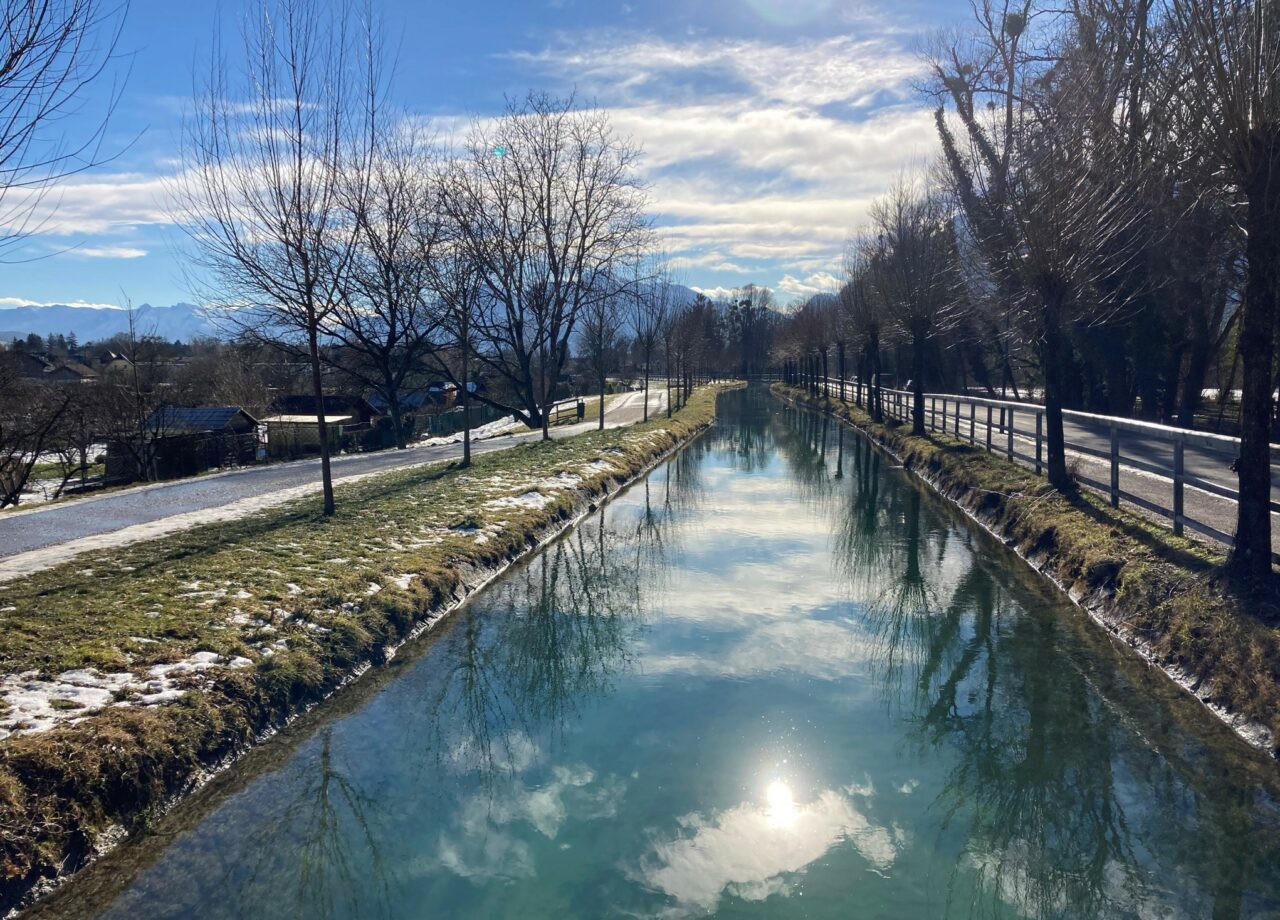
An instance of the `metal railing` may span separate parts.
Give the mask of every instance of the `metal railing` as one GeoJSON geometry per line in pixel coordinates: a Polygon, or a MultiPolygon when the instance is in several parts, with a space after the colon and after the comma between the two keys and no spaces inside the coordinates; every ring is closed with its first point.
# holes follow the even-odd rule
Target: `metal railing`
{"type": "MultiPolygon", "coordinates": [[[[1239,455],[1239,438],[1072,410],[1063,410],[1064,421],[1106,440],[1105,449],[1072,437],[1066,430],[1066,450],[1107,463],[1109,474],[1107,482],[1074,470],[1075,480],[1106,495],[1112,508],[1124,501],[1170,521],[1175,534],[1182,535],[1187,528],[1231,546],[1235,536],[1187,513],[1186,500],[1187,487],[1238,504],[1238,490],[1187,470],[1187,448],[1200,451],[1198,458],[1202,465],[1210,459],[1225,466],[1239,455]],[[1170,463],[1159,463],[1124,453],[1125,435],[1140,438],[1148,444],[1167,445],[1171,454],[1170,463]],[[1122,488],[1121,471],[1165,483],[1170,503],[1122,488]]],[[[924,398],[924,427],[1023,463],[1042,475],[1045,463],[1045,409],[1043,405],[958,395],[925,393],[924,398]]],[[[872,394],[870,386],[856,379],[818,377],[817,386],[826,396],[866,405],[872,394]]],[[[884,416],[907,424],[913,420],[914,393],[883,387],[879,389],[884,416]]],[[[1272,446],[1273,471],[1280,456],[1280,447],[1272,446]]],[[[1271,513],[1280,513],[1280,501],[1270,500],[1271,513]]],[[[1280,562],[1280,553],[1272,552],[1273,560],[1280,562]]]]}

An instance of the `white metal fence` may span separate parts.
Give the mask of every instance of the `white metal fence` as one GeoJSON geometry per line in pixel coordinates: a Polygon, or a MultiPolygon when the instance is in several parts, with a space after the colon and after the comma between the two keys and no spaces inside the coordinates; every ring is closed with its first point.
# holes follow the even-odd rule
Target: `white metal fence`
{"type": "MultiPolygon", "coordinates": [[[[1188,512],[1186,491],[1190,488],[1237,505],[1239,492],[1225,481],[1234,478],[1229,465],[1239,454],[1240,439],[1128,419],[1067,410],[1063,411],[1067,450],[1105,464],[1110,472],[1106,481],[1085,473],[1090,464],[1079,464],[1074,479],[1108,496],[1112,508],[1124,501],[1169,520],[1176,535],[1189,528],[1230,546],[1235,537],[1212,522],[1188,512]],[[1138,481],[1146,495],[1122,487],[1122,471],[1131,482],[1138,481]]],[[[924,394],[925,429],[943,433],[1032,467],[1040,475],[1045,461],[1045,410],[1043,405],[948,394],[924,394]]],[[[857,379],[819,378],[821,389],[830,397],[867,404],[871,388],[857,379]]],[[[912,421],[914,396],[910,391],[880,388],[884,415],[907,424],[912,421]]],[[[1280,449],[1272,445],[1273,481],[1280,449]]],[[[1280,501],[1270,500],[1271,513],[1280,513],[1280,501]]],[[[1273,552],[1273,559],[1280,562],[1280,553],[1273,552]]]]}

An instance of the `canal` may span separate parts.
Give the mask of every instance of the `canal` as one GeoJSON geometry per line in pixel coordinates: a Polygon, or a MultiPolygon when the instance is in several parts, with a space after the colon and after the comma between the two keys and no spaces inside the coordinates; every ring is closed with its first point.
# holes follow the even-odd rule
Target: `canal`
{"type": "Polygon", "coordinates": [[[45,903],[36,916],[120,918],[641,917],[1247,917],[1280,915],[1280,773],[1165,679],[1113,644],[1001,546],[924,490],[860,435],[755,389],[724,395],[715,427],[539,555],[509,573],[391,663],[278,737],[45,903]]]}

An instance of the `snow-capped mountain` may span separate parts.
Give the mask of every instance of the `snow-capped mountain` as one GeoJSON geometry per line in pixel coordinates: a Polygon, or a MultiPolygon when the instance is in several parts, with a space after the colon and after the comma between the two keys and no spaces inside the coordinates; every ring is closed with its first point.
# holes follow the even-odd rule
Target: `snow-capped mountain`
{"type": "MultiPolygon", "coordinates": [[[[42,335],[74,333],[80,342],[98,341],[129,330],[129,311],[105,306],[50,304],[28,306],[0,307],[0,343],[35,333],[42,335]]],[[[220,331],[204,308],[192,304],[181,303],[170,306],[153,306],[145,303],[134,310],[135,329],[139,335],[154,335],[165,339],[188,341],[199,336],[218,336],[220,331]]]]}

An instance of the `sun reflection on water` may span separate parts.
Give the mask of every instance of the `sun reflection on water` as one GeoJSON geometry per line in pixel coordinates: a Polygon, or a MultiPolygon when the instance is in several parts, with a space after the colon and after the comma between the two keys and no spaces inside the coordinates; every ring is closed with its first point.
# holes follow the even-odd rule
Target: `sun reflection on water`
{"type": "Polygon", "coordinates": [[[769,784],[766,790],[766,799],[768,806],[768,819],[770,824],[781,827],[790,826],[795,820],[797,811],[793,793],[787,784],[779,780],[775,780],[769,784]]]}

